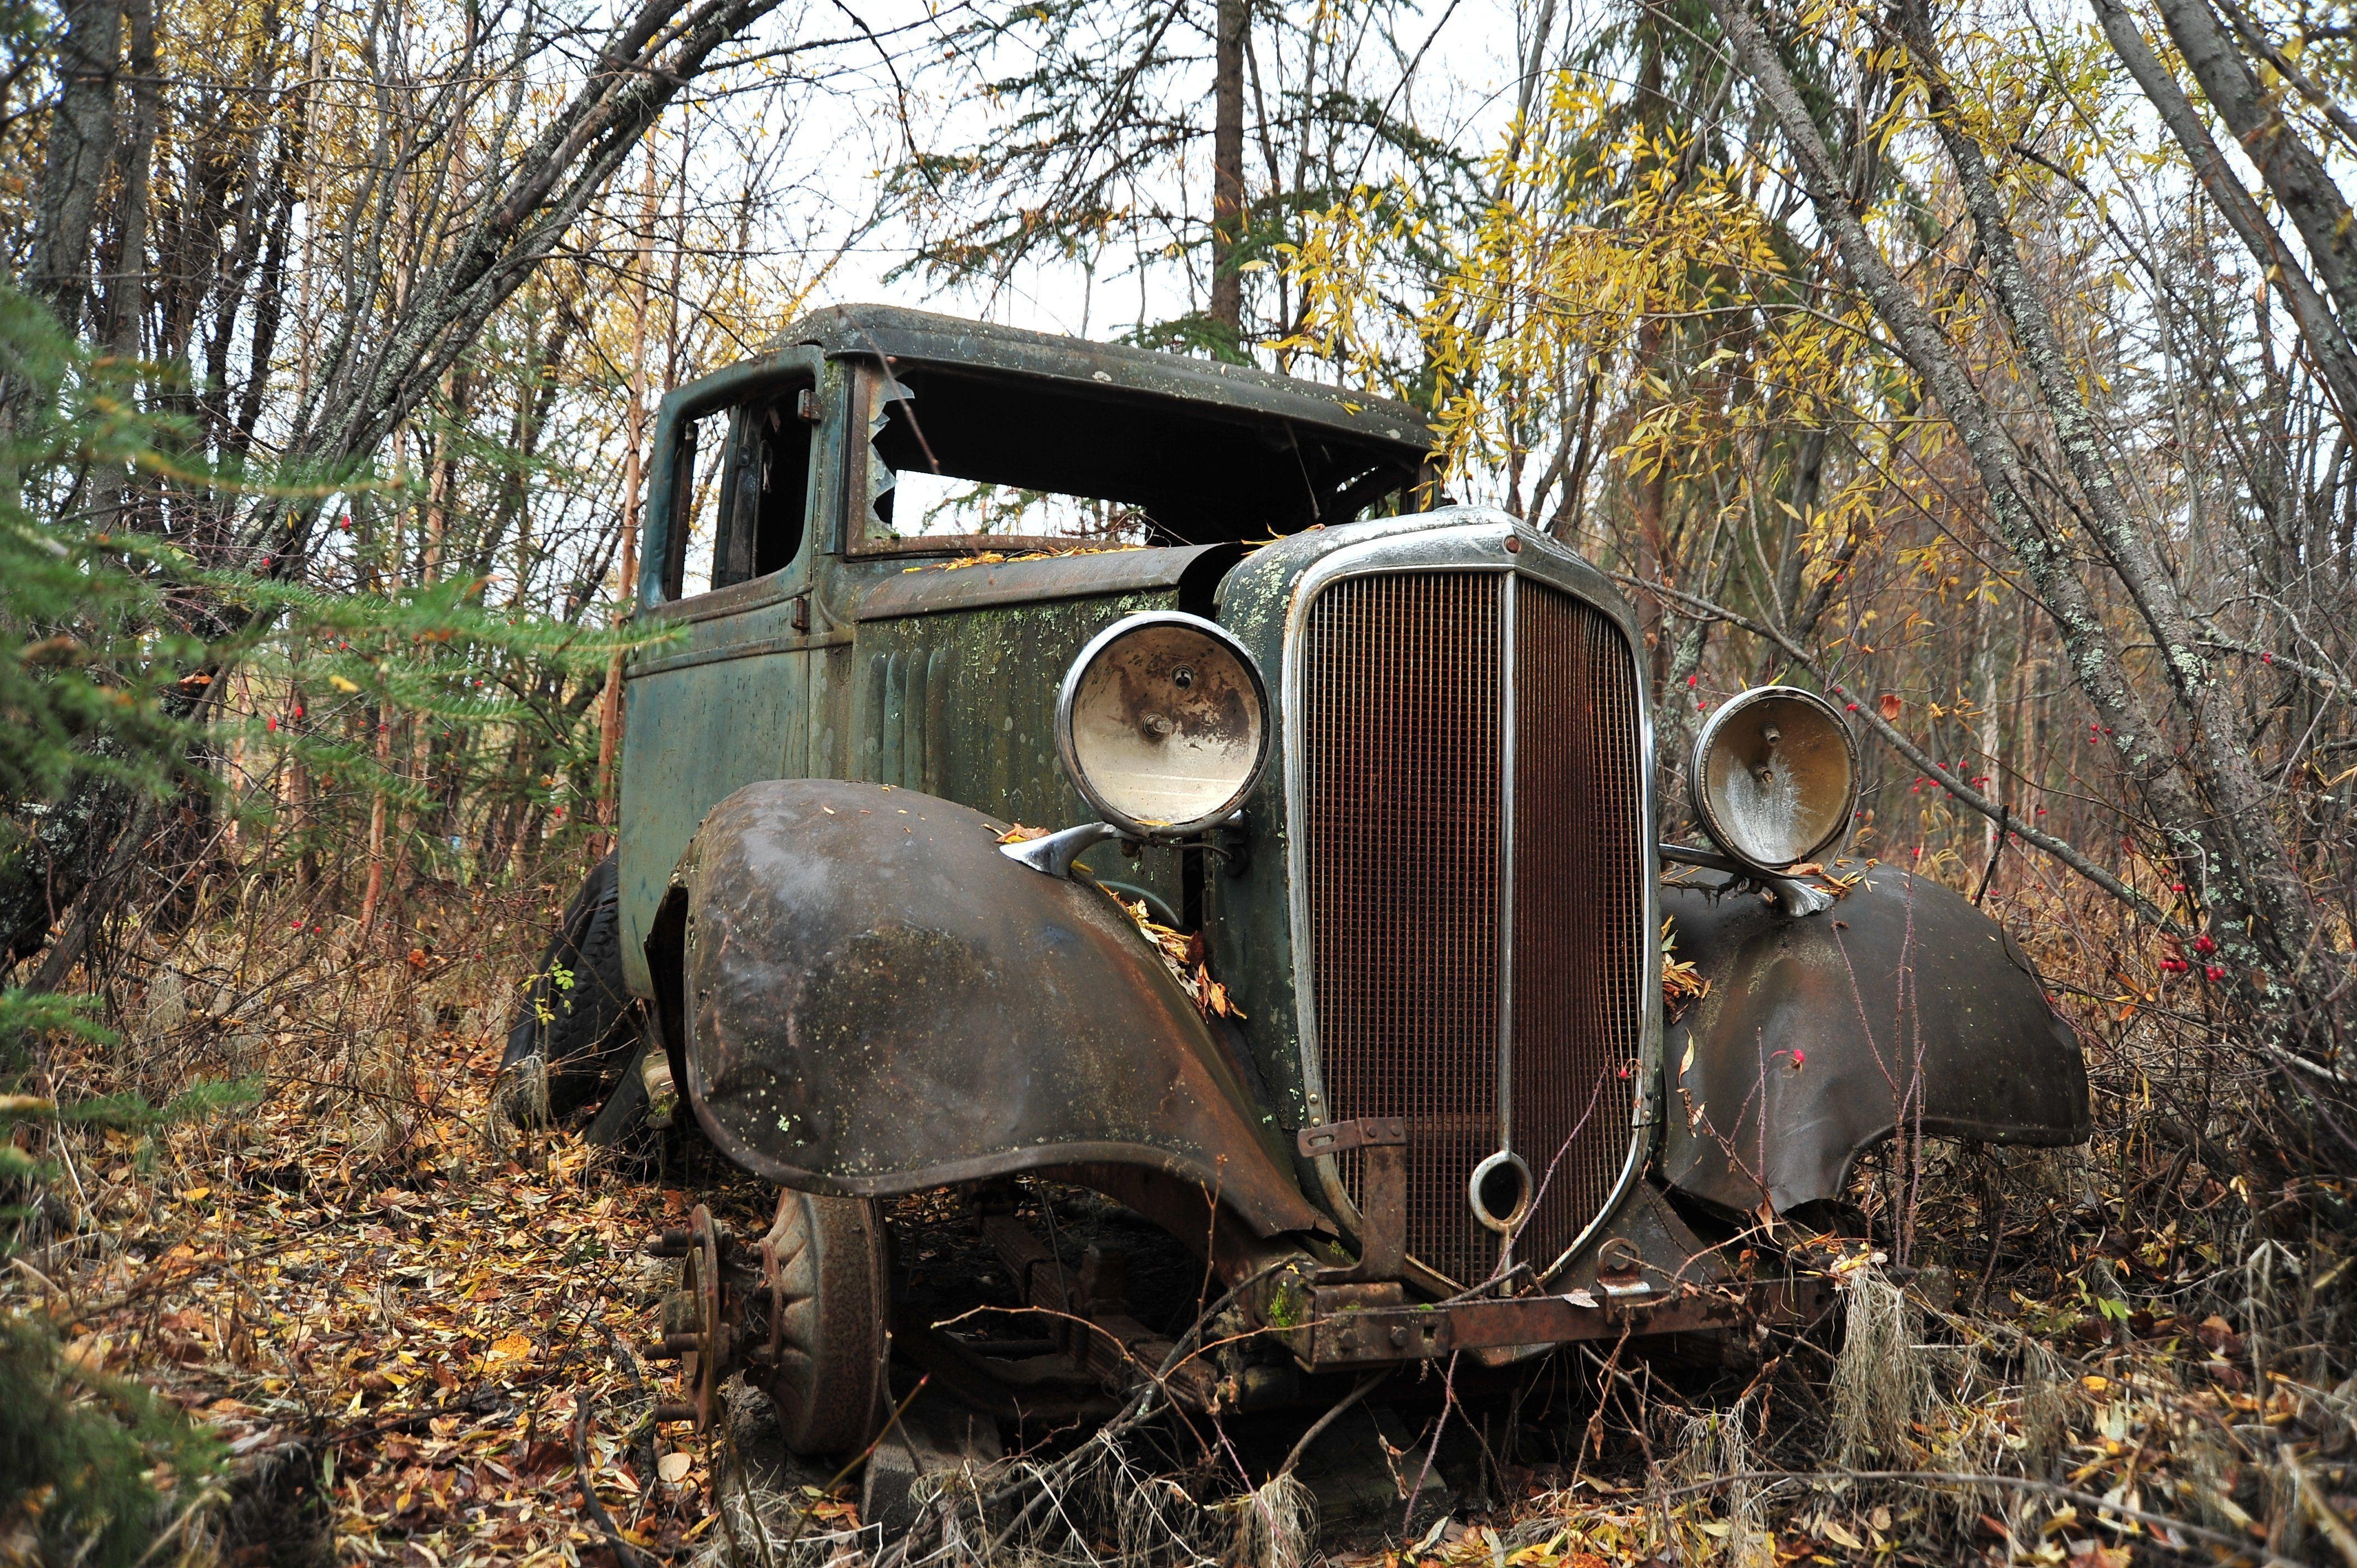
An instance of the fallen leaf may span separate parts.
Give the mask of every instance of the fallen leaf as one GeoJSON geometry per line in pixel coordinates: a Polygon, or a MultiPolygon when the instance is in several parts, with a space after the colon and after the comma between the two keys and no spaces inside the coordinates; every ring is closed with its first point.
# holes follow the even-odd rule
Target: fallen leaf
{"type": "Polygon", "coordinates": [[[530,1359],[533,1347],[532,1339],[526,1335],[518,1330],[493,1343],[486,1351],[486,1362],[492,1363],[524,1360],[530,1359]]]}
{"type": "Polygon", "coordinates": [[[2125,1547],[2115,1548],[2099,1545],[2092,1545],[2068,1558],[2069,1568],[2129,1568],[2133,1559],[2130,1550],[2125,1547]]]}
{"type": "Polygon", "coordinates": [[[683,1450],[663,1455],[658,1461],[657,1473],[663,1482],[675,1485],[685,1479],[693,1466],[693,1457],[683,1450]]]}

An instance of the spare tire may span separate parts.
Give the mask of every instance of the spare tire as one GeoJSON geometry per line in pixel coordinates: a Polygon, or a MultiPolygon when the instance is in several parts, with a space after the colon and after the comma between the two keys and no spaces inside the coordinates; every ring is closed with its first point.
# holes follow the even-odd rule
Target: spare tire
{"type": "Polygon", "coordinates": [[[509,1031],[496,1099],[508,1118],[522,1125],[567,1116],[583,1106],[602,1101],[638,1044],[638,1014],[622,973],[616,857],[610,854],[597,864],[567,907],[559,929],[528,982],[509,1031]]]}

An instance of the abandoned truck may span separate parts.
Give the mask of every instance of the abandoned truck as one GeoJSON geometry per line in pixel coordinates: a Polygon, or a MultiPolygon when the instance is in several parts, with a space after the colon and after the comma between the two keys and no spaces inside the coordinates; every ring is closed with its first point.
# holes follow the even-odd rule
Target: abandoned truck
{"type": "Polygon", "coordinates": [[[879,1429],[895,1354],[983,1406],[1158,1369],[1174,1397],[1219,1409],[1283,1402],[1312,1373],[1467,1354],[1494,1366],[1582,1337],[1738,1331],[1799,1310],[1816,1288],[1777,1243],[1841,1198],[1858,1156],[1895,1132],[2055,1145],[2087,1135],[2083,1062],[2019,948],[1957,894],[1889,866],[1832,862],[1853,823],[1857,756],[1841,709],[1781,685],[1737,694],[1700,726],[1686,778],[1710,849],[1665,844],[1640,620],[1606,575],[1559,542],[1497,510],[1428,502],[1427,431],[1406,406],[1242,368],[881,307],[846,306],[802,319],[767,353],[671,393],[657,422],[639,612],[684,629],[628,667],[617,853],[576,898],[556,953],[568,975],[514,1031],[502,1087],[532,1079],[561,1112],[612,1089],[598,1124],[680,1106],[725,1158],[781,1189],[768,1233],[733,1238],[703,1209],[657,1247],[683,1260],[663,1321],[687,1391],[665,1418],[708,1420],[718,1381],[740,1369],[771,1394],[794,1448],[856,1451],[879,1429]],[[894,1307],[880,1199],[944,1187],[974,1194],[975,1219],[1031,1301],[1090,1328],[1015,1359],[894,1307]],[[1098,1258],[1073,1268],[1007,1212],[1015,1172],[1090,1187],[1185,1241],[1231,1305],[1218,1349],[1195,1356],[1141,1324],[1098,1258]],[[1664,935],[1707,988],[1665,1017],[1664,935]]]}

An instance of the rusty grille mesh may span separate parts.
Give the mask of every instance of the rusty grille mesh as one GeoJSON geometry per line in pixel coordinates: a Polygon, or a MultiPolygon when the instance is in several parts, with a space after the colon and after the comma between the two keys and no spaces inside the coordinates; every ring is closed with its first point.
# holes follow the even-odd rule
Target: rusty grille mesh
{"type": "Polygon", "coordinates": [[[1628,1153],[1645,1011],[1644,822],[1634,669],[1620,633],[1601,613],[1558,591],[1524,578],[1515,589],[1516,747],[1512,1103],[1513,1147],[1530,1164],[1541,1195],[1516,1247],[1518,1256],[1543,1269],[1558,1256],[1607,1203],[1628,1153]]]}
{"type": "MultiPolygon", "coordinates": [[[[1501,573],[1442,571],[1344,578],[1311,605],[1299,650],[1306,895],[1316,1036],[1330,1119],[1400,1114],[1409,1122],[1407,1251],[1440,1274],[1469,1284],[1497,1266],[1497,1238],[1471,1219],[1465,1188],[1474,1165],[1501,1145],[1498,1029],[1507,585],[1501,573]]],[[[1641,1040],[1643,959],[1642,813],[1633,671],[1614,627],[1579,601],[1525,578],[1514,583],[1516,723],[1512,1141],[1544,1187],[1517,1252],[1544,1268],[1603,1207],[1628,1146],[1632,1078],[1620,1077],[1641,1040]]],[[[1355,1157],[1343,1156],[1345,1184],[1358,1193],[1355,1157]]]]}
{"type": "Polygon", "coordinates": [[[1497,1144],[1498,861],[1501,805],[1501,576],[1497,574],[1438,573],[1345,578],[1312,606],[1302,643],[1308,914],[1313,948],[1314,1004],[1329,1116],[1405,1115],[1409,1125],[1406,1244],[1411,1253],[1453,1279],[1488,1273],[1488,1234],[1471,1221],[1463,1193],[1469,1168],[1497,1144]]]}

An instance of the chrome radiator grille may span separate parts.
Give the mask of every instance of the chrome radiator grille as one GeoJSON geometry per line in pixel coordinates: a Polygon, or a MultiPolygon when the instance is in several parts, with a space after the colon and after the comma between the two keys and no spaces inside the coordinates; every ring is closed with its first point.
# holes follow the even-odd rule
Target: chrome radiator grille
{"type": "MultiPolygon", "coordinates": [[[[1545,1270],[1608,1202],[1629,1150],[1648,970],[1641,721],[1631,657],[1620,631],[1603,613],[1535,579],[1495,571],[1440,570],[1343,577],[1311,603],[1297,651],[1302,837],[1312,1036],[1329,1120],[1396,1114],[1409,1121],[1407,1251],[1429,1268],[1464,1285],[1487,1278],[1499,1264],[1501,1239],[1473,1219],[1466,1185],[1480,1160],[1504,1147],[1528,1162],[1540,1192],[1514,1242],[1513,1256],[1545,1270]]],[[[1356,1198],[1358,1172],[1346,1155],[1343,1178],[1356,1198]]]]}

